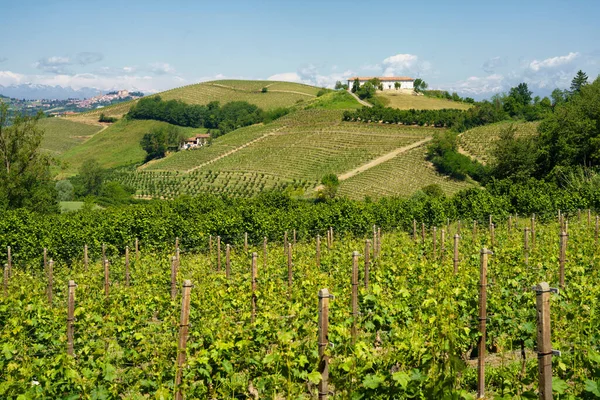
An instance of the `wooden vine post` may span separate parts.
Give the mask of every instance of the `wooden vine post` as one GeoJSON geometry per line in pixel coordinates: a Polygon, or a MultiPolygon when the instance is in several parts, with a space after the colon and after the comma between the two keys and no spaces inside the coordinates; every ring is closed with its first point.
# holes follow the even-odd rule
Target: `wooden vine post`
{"type": "Polygon", "coordinates": [[[186,358],[186,351],[189,328],[190,300],[190,295],[192,284],[190,280],[185,280],[182,289],[182,302],[180,322],[179,336],[177,358],[177,367],[175,381],[175,391],[176,389],[175,398],[177,400],[183,400],[184,396],[180,388],[183,374],[183,368],[186,358]]]}
{"type": "Polygon", "coordinates": [[[266,268],[267,264],[267,237],[265,236],[263,240],[263,267],[266,268]]]}
{"type": "Polygon", "coordinates": [[[334,244],[334,230],[332,226],[330,226],[330,234],[331,246],[329,247],[333,248],[334,244]]]}
{"type": "Polygon", "coordinates": [[[213,239],[211,234],[209,237],[209,264],[212,268],[213,264],[213,260],[212,258],[213,250],[213,239]]]}
{"type": "Polygon", "coordinates": [[[226,274],[226,278],[229,279],[230,278],[231,270],[231,263],[230,256],[231,248],[230,244],[227,244],[226,247],[226,271],[225,269],[226,274]]]}
{"type": "Polygon", "coordinates": [[[546,282],[542,282],[535,287],[536,295],[537,325],[537,351],[538,355],[539,391],[539,399],[552,400],[552,358],[553,352],[551,344],[550,296],[550,293],[557,290],[552,290],[546,282]]]}
{"type": "Polygon", "coordinates": [[[52,259],[49,260],[47,272],[48,276],[48,281],[47,292],[48,302],[50,306],[52,306],[53,296],[53,269],[54,263],[52,259]]]}
{"type": "Polygon", "coordinates": [[[426,237],[425,229],[425,225],[426,224],[422,223],[421,230],[421,244],[424,248],[425,244],[425,235],[426,237]]]}
{"type": "Polygon", "coordinates": [[[377,238],[377,252],[378,258],[381,253],[381,243],[382,245],[381,236],[381,229],[382,228],[378,227],[377,238]]]}
{"type": "Polygon", "coordinates": [[[174,255],[171,259],[171,299],[174,301],[177,295],[177,260],[175,256],[174,255]]]}
{"type": "Polygon", "coordinates": [[[217,271],[221,271],[221,237],[219,236],[217,236],[217,271]]]}
{"type": "Polygon", "coordinates": [[[67,353],[70,357],[74,355],[74,329],[73,325],[74,321],[75,297],[75,293],[76,285],[74,280],[69,280],[68,287],[68,304],[67,327],[67,353]]]}
{"type": "Polygon", "coordinates": [[[316,266],[319,267],[320,267],[320,261],[321,257],[320,250],[320,241],[321,243],[320,235],[317,235],[316,240],[316,266]]]}
{"type": "Polygon", "coordinates": [[[293,229],[293,246],[295,246],[297,242],[297,234],[296,229],[293,229]]]}
{"type": "Polygon", "coordinates": [[[106,259],[103,260],[104,270],[104,281],[105,297],[108,298],[109,294],[109,261],[106,259]]]}
{"type": "Polygon", "coordinates": [[[566,255],[568,235],[565,231],[562,231],[559,236],[560,236],[560,240],[559,245],[560,243],[559,260],[559,281],[560,287],[564,289],[565,285],[565,269],[566,255]]]}
{"type": "Polygon", "coordinates": [[[102,261],[106,260],[106,246],[103,242],[102,247],[102,261]]]}
{"type": "Polygon", "coordinates": [[[247,252],[248,250],[248,234],[246,231],[244,234],[244,251],[247,252]]]}
{"type": "Polygon", "coordinates": [[[257,300],[255,292],[257,287],[257,280],[256,282],[257,274],[257,252],[252,254],[251,277],[251,323],[254,324],[256,316],[256,300],[257,300]]]}
{"type": "Polygon", "coordinates": [[[587,222],[588,228],[590,227],[591,223],[591,209],[588,209],[587,212],[587,222]]]}
{"type": "Polygon", "coordinates": [[[490,235],[491,247],[495,247],[495,225],[492,223],[490,226],[490,235]]]}
{"type": "Polygon", "coordinates": [[[461,232],[461,220],[458,220],[457,223],[457,234],[459,234],[460,236],[461,232]]]}
{"type": "Polygon", "coordinates": [[[140,253],[139,250],[139,241],[137,237],[135,240],[135,254],[136,260],[139,260],[140,253]]]}
{"type": "Polygon", "coordinates": [[[376,260],[378,256],[377,251],[377,229],[376,225],[373,225],[373,261],[375,261],[376,260]]]}
{"type": "Polygon", "coordinates": [[[175,242],[175,252],[178,252],[179,248],[179,237],[176,237],[175,242]]]}
{"type": "Polygon", "coordinates": [[[486,342],[487,301],[487,278],[488,256],[491,252],[485,248],[482,248],[480,256],[481,261],[480,266],[479,315],[479,326],[480,336],[478,346],[478,383],[477,388],[478,398],[485,398],[485,364],[486,342]]]}
{"type": "Polygon", "coordinates": [[[7,246],[7,261],[9,276],[13,277],[12,276],[12,260],[11,247],[9,246],[7,246]]]}
{"type": "Polygon", "coordinates": [[[44,271],[47,271],[47,248],[43,248],[43,263],[44,271]]]}
{"type": "Polygon", "coordinates": [[[596,247],[598,244],[599,234],[600,232],[599,217],[600,216],[596,215],[595,222],[595,243],[596,247]]]}
{"type": "Polygon", "coordinates": [[[319,290],[318,295],[319,300],[318,321],[318,346],[319,362],[318,369],[321,375],[321,379],[318,386],[318,400],[328,400],[328,395],[329,362],[329,358],[326,353],[326,350],[329,345],[328,334],[328,328],[329,320],[328,316],[329,310],[329,299],[333,297],[326,288],[319,290]]]}
{"type": "Polygon", "coordinates": [[[293,277],[293,271],[292,250],[292,244],[288,243],[287,255],[288,277],[288,292],[290,299],[292,295],[293,277]]]}
{"type": "Polygon", "coordinates": [[[285,230],[284,235],[283,247],[284,255],[288,256],[287,255],[288,247],[288,232],[286,231],[285,230]]]}
{"type": "Polygon", "coordinates": [[[352,263],[352,271],[351,282],[352,288],[351,292],[352,314],[352,326],[351,330],[352,340],[352,344],[356,343],[357,330],[358,306],[358,259],[359,253],[355,250],[352,255],[353,258],[352,263]]]}
{"type": "Polygon", "coordinates": [[[84,267],[86,272],[87,272],[89,263],[88,248],[87,244],[85,244],[84,247],[84,267]]]}
{"type": "Polygon", "coordinates": [[[413,241],[416,241],[417,237],[416,225],[416,221],[417,220],[413,219],[413,233],[412,235],[413,241]]]}
{"type": "Polygon", "coordinates": [[[130,263],[129,246],[126,246],[125,253],[125,282],[127,286],[129,286],[130,278],[130,263]]]}
{"type": "Polygon", "coordinates": [[[458,274],[459,254],[459,240],[460,236],[458,233],[454,235],[454,248],[453,259],[454,275],[458,274]]]}
{"type": "Polygon", "coordinates": [[[364,255],[365,259],[364,270],[364,286],[367,290],[368,289],[369,285],[369,280],[370,258],[370,240],[366,238],[365,243],[365,250],[364,255]]]}

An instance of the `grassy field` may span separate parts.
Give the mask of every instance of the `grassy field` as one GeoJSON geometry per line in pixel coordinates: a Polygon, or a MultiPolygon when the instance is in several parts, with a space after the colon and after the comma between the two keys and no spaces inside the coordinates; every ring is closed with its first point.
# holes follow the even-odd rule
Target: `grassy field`
{"type": "Polygon", "coordinates": [[[377,93],[376,97],[382,100],[386,106],[399,109],[467,109],[471,107],[470,104],[435,98],[430,97],[396,93],[393,91],[385,91],[377,93]]]}
{"type": "Polygon", "coordinates": [[[437,173],[432,165],[425,160],[426,146],[422,146],[401,154],[390,160],[352,177],[342,182],[339,189],[339,194],[354,199],[363,199],[368,196],[374,199],[386,196],[392,196],[409,197],[418,190],[430,184],[439,184],[446,194],[451,194],[474,185],[469,183],[450,179],[437,173]]]}
{"type": "Polygon", "coordinates": [[[517,129],[516,136],[532,136],[537,134],[537,128],[540,122],[525,122],[521,121],[513,122],[506,121],[479,127],[466,131],[459,136],[459,142],[462,150],[485,164],[490,161],[490,155],[494,148],[494,144],[498,139],[501,131],[508,128],[512,125],[517,129]]]}
{"type": "Polygon", "coordinates": [[[45,118],[40,121],[38,126],[45,131],[41,146],[42,150],[46,151],[55,156],[59,155],[83,143],[101,130],[102,126],[84,124],[72,121],[62,118],[45,118]]]}
{"type": "MultiPolygon", "coordinates": [[[[220,80],[185,86],[158,93],[163,100],[181,100],[189,104],[207,104],[212,101],[218,101],[224,104],[233,101],[246,101],[267,110],[279,107],[288,107],[293,105],[307,103],[316,97],[319,88],[307,85],[287,82],[227,80],[220,80]],[[268,93],[260,92],[263,87],[267,87],[268,93]]],[[[88,122],[97,122],[101,113],[110,116],[119,118],[127,113],[136,100],[129,102],[125,102],[69,117],[75,120],[82,120],[88,122]]]]}
{"type": "MultiPolygon", "coordinates": [[[[147,120],[139,121],[127,121],[121,120],[111,126],[77,147],[73,147],[62,155],[61,160],[66,163],[66,168],[63,172],[63,175],[70,175],[75,174],[77,170],[85,160],[92,159],[96,159],[104,168],[112,168],[144,162],[146,154],[139,144],[141,138],[153,128],[170,125],[163,122],[147,120]]],[[[179,128],[187,133],[198,130],[193,128],[179,128]]]]}

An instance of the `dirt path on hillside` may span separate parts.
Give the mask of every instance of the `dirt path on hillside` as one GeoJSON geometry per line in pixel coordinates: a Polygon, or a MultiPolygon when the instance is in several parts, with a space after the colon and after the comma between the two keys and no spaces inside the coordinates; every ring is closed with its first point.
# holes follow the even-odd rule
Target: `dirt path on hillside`
{"type": "MultiPolygon", "coordinates": [[[[419,141],[403,147],[398,148],[377,158],[372,160],[367,163],[360,166],[352,170],[342,174],[338,176],[338,181],[343,181],[370,169],[385,162],[390,160],[399,155],[415,148],[419,147],[428,142],[433,138],[431,137],[427,137],[419,141]]],[[[323,188],[323,185],[319,185],[314,189],[317,191],[323,188]]]]}
{"type": "Polygon", "coordinates": [[[368,107],[373,107],[373,105],[367,102],[360,99],[356,94],[351,92],[351,90],[348,90],[348,94],[349,93],[362,105],[368,107]]]}
{"type": "Polygon", "coordinates": [[[195,167],[185,171],[185,173],[189,173],[215,162],[221,159],[231,155],[243,149],[264,139],[270,136],[274,135],[279,131],[285,128],[285,125],[272,131],[249,142],[248,142],[241,146],[235,148],[212,159],[195,167]]]}

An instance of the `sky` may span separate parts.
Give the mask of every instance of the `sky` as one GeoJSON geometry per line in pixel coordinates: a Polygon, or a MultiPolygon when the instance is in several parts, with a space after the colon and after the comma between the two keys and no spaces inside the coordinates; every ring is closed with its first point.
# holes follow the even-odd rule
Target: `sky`
{"type": "Polygon", "coordinates": [[[488,97],[525,81],[535,93],[544,95],[556,88],[566,89],[577,70],[583,69],[593,81],[600,73],[600,1],[559,0],[451,1],[337,1],[323,0],[169,1],[105,0],[101,2],[81,1],[0,1],[0,85],[37,84],[79,88],[92,87],[101,90],[126,89],[154,92],[203,81],[228,78],[286,80],[329,87],[352,76],[409,76],[424,79],[432,88],[456,91],[463,96],[488,97]]]}

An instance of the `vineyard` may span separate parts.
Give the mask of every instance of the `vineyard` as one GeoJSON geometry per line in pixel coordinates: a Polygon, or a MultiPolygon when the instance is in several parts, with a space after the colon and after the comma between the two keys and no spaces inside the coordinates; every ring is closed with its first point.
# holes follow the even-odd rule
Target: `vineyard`
{"type": "MultiPolygon", "coordinates": [[[[78,250],[77,261],[67,265],[58,260],[59,249],[39,249],[37,260],[26,261],[18,250],[11,254],[4,273],[4,291],[0,303],[0,396],[4,398],[132,398],[290,398],[454,398],[473,399],[478,391],[487,398],[535,398],[538,391],[538,358],[553,359],[549,386],[558,399],[600,398],[600,375],[598,287],[598,219],[584,212],[555,223],[540,224],[534,219],[513,217],[488,227],[488,221],[463,221],[436,227],[414,223],[413,232],[392,231],[363,238],[323,230],[320,238],[289,230],[276,242],[258,240],[245,246],[243,237],[235,237],[231,246],[214,236],[171,238],[170,251],[157,252],[138,241],[103,247],[96,242],[78,250]],[[552,357],[538,340],[536,297],[549,297],[552,348],[562,353],[552,357]],[[541,281],[559,289],[557,295],[531,290],[541,281]]],[[[17,243],[1,243],[18,249],[17,243]]]]}
{"type": "Polygon", "coordinates": [[[474,128],[464,132],[459,137],[459,142],[462,149],[468,154],[485,163],[490,162],[490,155],[494,150],[494,143],[498,140],[501,131],[512,126],[516,129],[516,137],[525,136],[533,136],[537,134],[537,128],[540,122],[502,122],[474,128]]]}
{"type": "MultiPolygon", "coordinates": [[[[319,88],[307,85],[287,82],[265,81],[221,80],[184,86],[159,93],[163,100],[180,100],[188,104],[207,104],[212,101],[219,101],[222,105],[234,101],[246,101],[265,110],[281,107],[288,107],[300,103],[307,102],[316,97],[319,88]],[[263,87],[267,87],[268,93],[260,92],[263,87]]],[[[111,117],[121,118],[137,100],[133,100],[75,115],[69,118],[89,122],[97,122],[101,113],[111,117]]]]}
{"type": "Polygon", "coordinates": [[[401,93],[397,93],[394,91],[387,91],[377,93],[376,97],[382,101],[388,107],[390,107],[404,110],[415,109],[419,109],[423,110],[428,109],[434,110],[445,109],[457,109],[466,110],[472,106],[466,103],[452,101],[444,99],[401,93]]]}
{"type": "Polygon", "coordinates": [[[425,161],[426,146],[423,145],[395,157],[366,171],[341,182],[339,194],[355,199],[362,199],[366,197],[377,198],[393,195],[400,195],[406,197],[430,184],[439,184],[446,195],[451,195],[463,189],[476,185],[465,181],[459,181],[440,175],[431,164],[425,161]]]}
{"type": "Polygon", "coordinates": [[[38,126],[44,130],[44,135],[42,140],[41,149],[49,152],[53,155],[59,155],[84,142],[102,129],[102,127],[83,124],[75,122],[62,118],[44,118],[39,121],[38,126]]]}

